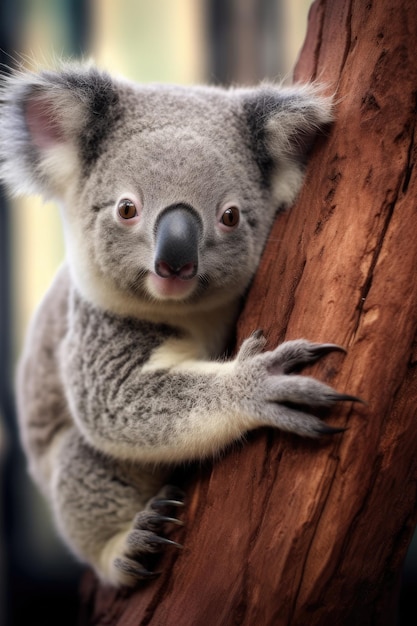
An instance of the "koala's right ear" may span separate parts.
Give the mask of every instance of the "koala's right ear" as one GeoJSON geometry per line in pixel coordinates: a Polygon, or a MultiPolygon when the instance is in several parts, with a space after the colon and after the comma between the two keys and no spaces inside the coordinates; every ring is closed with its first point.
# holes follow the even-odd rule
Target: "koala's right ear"
{"type": "Polygon", "coordinates": [[[79,180],[80,176],[84,175],[100,153],[103,143],[119,113],[118,105],[119,101],[117,89],[108,75],[88,66],[67,65],[60,72],[44,71],[38,74],[28,72],[18,73],[4,79],[0,93],[0,176],[12,193],[40,193],[46,196],[60,197],[72,182],[79,180]]]}

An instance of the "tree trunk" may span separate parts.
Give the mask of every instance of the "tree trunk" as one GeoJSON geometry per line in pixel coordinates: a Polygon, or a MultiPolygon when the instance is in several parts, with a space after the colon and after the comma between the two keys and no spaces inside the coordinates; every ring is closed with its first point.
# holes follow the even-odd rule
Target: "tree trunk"
{"type": "Polygon", "coordinates": [[[277,220],[237,329],[239,342],[255,328],[264,328],[271,347],[284,340],[301,337],[343,345],[349,353],[330,355],[309,371],[337,388],[362,397],[368,405],[344,405],[325,417],[331,424],[348,428],[344,433],[313,442],[265,429],[250,435],[246,444],[236,446],[212,465],[196,470],[186,484],[185,528],[172,535],[186,547],[181,553],[167,553],[161,560],[162,577],[134,592],[119,593],[100,587],[91,573],[83,580],[84,624],[191,626],[253,625],[336,626],[386,625],[395,623],[396,598],[401,568],[416,521],[417,447],[417,291],[415,275],[417,266],[417,195],[415,126],[417,107],[417,3],[413,0],[317,0],[311,9],[307,36],[295,71],[297,80],[319,79],[337,93],[337,120],[328,136],[316,145],[302,193],[292,210],[277,220]]]}

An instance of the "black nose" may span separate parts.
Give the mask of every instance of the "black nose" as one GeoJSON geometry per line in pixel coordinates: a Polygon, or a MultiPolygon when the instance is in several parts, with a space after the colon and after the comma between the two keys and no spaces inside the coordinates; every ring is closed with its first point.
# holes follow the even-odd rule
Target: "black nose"
{"type": "Polygon", "coordinates": [[[157,222],[156,231],[155,270],[156,274],[164,278],[176,276],[185,280],[193,278],[196,274],[198,269],[198,249],[202,226],[200,218],[192,208],[182,204],[177,204],[164,210],[157,222]]]}

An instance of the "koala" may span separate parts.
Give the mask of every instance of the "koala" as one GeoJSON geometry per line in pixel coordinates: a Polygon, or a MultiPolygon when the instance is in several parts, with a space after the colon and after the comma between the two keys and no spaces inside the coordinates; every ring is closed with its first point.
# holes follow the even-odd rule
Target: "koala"
{"type": "Polygon", "coordinates": [[[292,339],[268,352],[261,331],[256,331],[244,341],[234,358],[224,357],[241,302],[254,275],[277,210],[291,206],[303,181],[307,156],[316,135],[332,121],[332,101],[313,85],[276,86],[268,83],[255,88],[201,86],[137,85],[123,78],[114,78],[91,65],[63,65],[55,70],[16,73],[3,79],[0,100],[0,178],[12,194],[39,194],[60,204],[67,256],[31,323],[18,369],[17,402],[21,439],[28,461],[30,474],[49,502],[60,534],[77,557],[92,566],[103,583],[128,587],[157,575],[152,566],[154,555],[175,542],[166,537],[171,524],[181,524],[177,516],[184,495],[168,482],[174,466],[214,455],[253,429],[269,426],[310,438],[338,431],[310,413],[311,409],[357,399],[299,373],[300,368],[341,347],[292,339]]]}

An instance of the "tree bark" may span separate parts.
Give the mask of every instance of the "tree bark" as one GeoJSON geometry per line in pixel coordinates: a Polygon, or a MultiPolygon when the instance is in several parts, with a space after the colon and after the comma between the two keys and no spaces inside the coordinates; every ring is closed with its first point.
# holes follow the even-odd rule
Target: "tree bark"
{"type": "Polygon", "coordinates": [[[294,74],[298,80],[318,79],[336,92],[337,120],[327,137],[315,146],[304,187],[296,205],[286,214],[278,217],[238,326],[238,343],[255,328],[264,328],[271,347],[284,340],[301,337],[343,345],[349,353],[330,355],[309,371],[339,389],[362,397],[368,405],[342,405],[325,417],[331,424],[348,428],[344,433],[315,442],[265,429],[249,436],[246,444],[236,446],[215,463],[196,470],[186,483],[185,527],[172,536],[186,546],[181,553],[167,553],[161,560],[162,577],[133,592],[119,593],[100,587],[91,573],[83,580],[84,624],[195,626],[227,625],[294,626],[394,625],[400,571],[417,518],[417,408],[417,289],[415,276],[417,264],[417,194],[415,129],[417,108],[417,3],[413,0],[362,1],[316,0],[311,9],[307,36],[294,74]]]}

